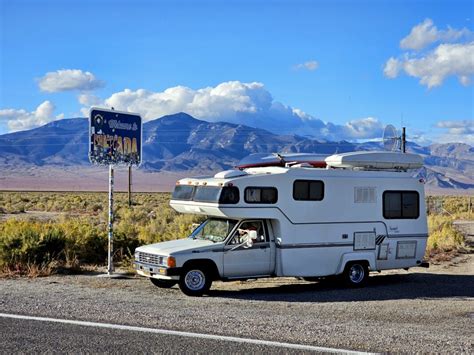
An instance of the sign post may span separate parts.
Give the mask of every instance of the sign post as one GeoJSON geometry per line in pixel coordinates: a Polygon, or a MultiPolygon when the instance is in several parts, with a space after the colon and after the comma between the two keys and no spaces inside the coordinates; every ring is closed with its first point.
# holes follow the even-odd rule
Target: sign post
{"type": "Polygon", "coordinates": [[[108,263],[107,272],[110,276],[114,272],[113,257],[113,222],[114,218],[113,211],[113,206],[114,176],[114,171],[113,166],[111,163],[109,166],[109,202],[108,225],[108,263]]]}
{"type": "Polygon", "coordinates": [[[90,114],[89,135],[89,159],[92,164],[103,165],[108,165],[109,169],[109,198],[108,231],[108,261],[107,274],[112,275],[114,271],[113,258],[113,229],[114,215],[113,210],[114,201],[113,197],[114,187],[114,166],[121,165],[128,166],[130,170],[132,165],[140,166],[142,154],[142,120],[139,114],[98,108],[91,108],[90,114]]]}

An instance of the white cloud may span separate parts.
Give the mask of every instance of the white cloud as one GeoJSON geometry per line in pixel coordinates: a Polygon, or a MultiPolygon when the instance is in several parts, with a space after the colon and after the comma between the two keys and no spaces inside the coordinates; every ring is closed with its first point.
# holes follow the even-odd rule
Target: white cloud
{"type": "Polygon", "coordinates": [[[460,142],[469,144],[474,146],[474,120],[444,120],[436,123],[435,127],[440,128],[443,132],[441,136],[436,141],[444,143],[447,142],[460,142]]]}
{"type": "Polygon", "coordinates": [[[436,123],[436,127],[440,128],[447,129],[450,134],[474,134],[474,120],[444,120],[436,123]]]}
{"type": "Polygon", "coordinates": [[[465,28],[458,30],[452,28],[448,26],[448,30],[439,30],[434,25],[432,20],[428,18],[421,23],[413,27],[409,35],[404,38],[400,41],[400,47],[407,50],[411,49],[416,50],[420,50],[435,42],[451,42],[459,40],[463,37],[472,38],[472,32],[465,28]]]}
{"type": "Polygon", "coordinates": [[[56,116],[53,115],[55,108],[54,104],[49,101],[44,101],[34,111],[30,112],[23,109],[0,109],[0,121],[6,121],[10,131],[16,131],[30,129],[46,124],[55,120],[64,118],[64,113],[56,116]]]}
{"type": "MultiPolygon", "coordinates": [[[[380,137],[382,130],[382,124],[375,118],[368,118],[349,122],[345,125],[337,125],[330,123],[326,123],[306,113],[300,109],[291,107],[274,100],[270,92],[266,90],[263,84],[258,82],[244,83],[237,81],[231,81],[222,83],[214,87],[207,87],[195,90],[188,87],[180,86],[169,88],[161,92],[154,92],[142,89],[134,90],[127,89],[113,94],[108,98],[99,103],[95,102],[94,105],[113,107],[118,110],[140,113],[145,121],[180,112],[185,112],[196,118],[212,122],[223,121],[266,129],[279,134],[292,134],[311,135],[318,138],[334,140],[346,139],[350,140],[380,137]]],[[[91,105],[86,105],[81,111],[87,116],[91,105]]],[[[88,102],[84,96],[78,99],[84,104],[88,102]]]]}
{"type": "Polygon", "coordinates": [[[409,35],[400,41],[400,47],[403,49],[413,49],[417,50],[421,49],[427,45],[436,41],[437,39],[437,32],[438,32],[431,19],[425,19],[422,23],[417,25],[413,27],[409,35]]]}
{"type": "Polygon", "coordinates": [[[407,54],[403,60],[397,60],[391,57],[387,62],[384,71],[385,75],[390,78],[395,78],[401,70],[410,76],[415,77],[420,79],[420,84],[425,85],[429,88],[440,86],[448,76],[457,76],[461,84],[467,86],[470,82],[470,78],[474,73],[474,42],[464,44],[441,44],[435,49],[424,56],[418,57],[411,57],[407,54]]]}
{"type": "Polygon", "coordinates": [[[401,62],[395,58],[391,57],[386,63],[385,67],[384,68],[384,75],[389,78],[393,78],[397,77],[399,73],[402,68],[401,62]]]}
{"type": "Polygon", "coordinates": [[[413,52],[407,51],[398,58],[391,57],[386,61],[383,72],[387,78],[393,79],[404,73],[408,75],[419,79],[420,84],[427,86],[429,88],[440,86],[446,78],[453,76],[457,77],[460,83],[465,86],[469,85],[474,74],[474,34],[466,28],[459,30],[448,27],[447,30],[438,30],[431,19],[427,19],[412,29],[409,35],[400,41],[400,48],[408,50],[414,49],[419,52],[413,52]],[[435,42],[443,42],[434,48],[421,51],[420,50],[435,42]]]}
{"type": "Polygon", "coordinates": [[[80,104],[85,105],[89,105],[91,106],[96,105],[101,103],[101,99],[98,96],[90,94],[81,94],[78,96],[78,100],[80,104]]]}
{"type": "Polygon", "coordinates": [[[47,92],[57,92],[77,90],[86,91],[96,89],[104,86],[104,82],[98,79],[89,71],[84,72],[78,69],[63,69],[52,72],[48,72],[43,77],[38,80],[38,84],[41,90],[47,92]]]}
{"type": "Polygon", "coordinates": [[[369,137],[376,137],[380,137],[384,127],[381,122],[377,119],[372,117],[368,117],[362,119],[350,121],[343,126],[345,132],[344,136],[348,137],[352,137],[358,139],[363,139],[369,137]]]}
{"type": "Polygon", "coordinates": [[[293,68],[295,70],[303,70],[312,71],[316,70],[319,66],[319,63],[315,60],[309,60],[311,61],[306,61],[306,62],[294,65],[293,68]]]}

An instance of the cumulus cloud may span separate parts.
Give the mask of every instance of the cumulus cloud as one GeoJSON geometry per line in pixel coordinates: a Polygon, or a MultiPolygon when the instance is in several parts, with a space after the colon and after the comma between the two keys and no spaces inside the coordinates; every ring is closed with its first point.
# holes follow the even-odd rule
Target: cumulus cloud
{"type": "Polygon", "coordinates": [[[474,146],[474,120],[443,120],[436,123],[435,127],[440,129],[442,132],[441,136],[439,137],[437,141],[442,142],[460,142],[469,144],[474,146]]]}
{"type": "Polygon", "coordinates": [[[55,107],[53,103],[49,101],[44,101],[33,111],[29,112],[23,109],[0,109],[0,121],[6,121],[8,127],[10,131],[16,131],[34,128],[48,123],[57,119],[64,118],[64,114],[62,114],[55,116],[53,114],[55,107]]]}
{"type": "Polygon", "coordinates": [[[358,139],[372,138],[377,137],[382,137],[383,127],[382,123],[378,119],[371,117],[367,117],[367,118],[355,120],[351,120],[342,126],[344,133],[343,135],[347,137],[352,137],[358,139]]]}
{"type": "Polygon", "coordinates": [[[426,19],[424,22],[414,27],[409,35],[400,41],[400,45],[402,49],[413,49],[418,51],[435,42],[443,42],[434,48],[425,50],[420,52],[412,52],[408,51],[404,53],[398,58],[390,57],[385,64],[383,72],[387,78],[393,79],[404,73],[408,75],[419,79],[420,84],[427,86],[429,88],[440,86],[448,77],[453,76],[457,77],[460,83],[465,86],[471,84],[471,78],[474,74],[474,48],[473,33],[466,29],[458,30],[448,27],[447,30],[440,31],[434,26],[432,20],[426,19]]]}
{"type": "Polygon", "coordinates": [[[474,42],[464,44],[440,44],[437,48],[426,55],[421,57],[410,57],[408,54],[403,60],[398,60],[391,58],[387,61],[384,71],[385,75],[390,78],[394,78],[398,76],[399,72],[402,70],[410,76],[420,79],[421,84],[431,88],[441,85],[448,76],[456,76],[462,85],[467,86],[470,82],[470,78],[474,73],[474,42]]]}
{"type": "Polygon", "coordinates": [[[92,106],[101,103],[101,99],[98,96],[90,94],[81,94],[78,96],[78,100],[80,104],[84,105],[88,105],[92,106]]]}
{"type": "Polygon", "coordinates": [[[98,79],[89,71],[84,72],[78,69],[63,69],[53,72],[48,72],[43,77],[38,80],[38,84],[41,90],[45,92],[58,92],[78,90],[81,91],[87,91],[96,89],[104,86],[104,82],[98,79]]]}
{"type": "MultiPolygon", "coordinates": [[[[145,121],[180,112],[185,112],[197,118],[211,122],[223,121],[266,129],[278,134],[292,134],[311,135],[317,138],[335,140],[346,139],[350,140],[381,137],[382,124],[376,118],[368,118],[349,122],[343,126],[325,122],[299,109],[288,106],[276,101],[262,83],[255,82],[249,83],[244,83],[237,81],[228,81],[213,87],[207,87],[195,90],[184,86],[172,87],[160,92],[155,92],[142,89],[134,90],[127,89],[113,94],[101,102],[94,102],[94,105],[113,107],[118,110],[140,113],[145,121]]],[[[87,116],[91,105],[86,97],[80,95],[79,100],[85,106],[82,110],[87,116]]]]}
{"type": "Polygon", "coordinates": [[[303,70],[312,71],[316,70],[319,66],[319,64],[316,60],[312,60],[310,61],[305,61],[307,62],[297,64],[293,66],[293,69],[296,70],[303,70]]]}
{"type": "Polygon", "coordinates": [[[398,60],[395,58],[391,57],[386,63],[386,64],[384,68],[384,75],[389,78],[393,78],[397,77],[399,73],[402,68],[402,63],[398,60]]]}
{"type": "Polygon", "coordinates": [[[449,134],[454,134],[458,135],[463,134],[474,134],[474,120],[461,120],[457,121],[443,120],[445,121],[440,121],[436,123],[436,127],[441,128],[447,129],[449,134]]]}
{"type": "Polygon", "coordinates": [[[400,47],[403,49],[407,49],[420,50],[435,42],[451,42],[456,41],[464,37],[467,38],[472,38],[473,33],[466,28],[460,29],[461,30],[454,29],[448,26],[447,30],[438,30],[431,19],[427,18],[421,23],[413,27],[409,35],[404,38],[400,41],[400,47]]]}

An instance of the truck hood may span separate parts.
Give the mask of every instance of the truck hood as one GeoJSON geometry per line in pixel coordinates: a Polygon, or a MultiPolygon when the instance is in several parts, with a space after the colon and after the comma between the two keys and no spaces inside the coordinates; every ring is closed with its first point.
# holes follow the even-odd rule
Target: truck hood
{"type": "Polygon", "coordinates": [[[185,252],[188,252],[194,250],[210,249],[214,247],[218,247],[223,245],[223,243],[217,243],[207,240],[194,239],[188,238],[158,243],[142,246],[136,249],[136,251],[151,253],[165,256],[167,255],[185,252]]]}

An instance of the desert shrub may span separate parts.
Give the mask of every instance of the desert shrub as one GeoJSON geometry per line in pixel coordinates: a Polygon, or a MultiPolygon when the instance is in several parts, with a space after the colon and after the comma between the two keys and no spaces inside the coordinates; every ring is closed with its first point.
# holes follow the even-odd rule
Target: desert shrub
{"type": "Polygon", "coordinates": [[[456,230],[453,226],[453,220],[451,216],[431,215],[428,218],[429,235],[427,247],[427,253],[431,253],[433,251],[450,251],[455,250],[463,246],[464,242],[464,239],[461,233],[456,230]]]}
{"type": "Polygon", "coordinates": [[[107,238],[104,230],[88,223],[82,219],[75,219],[53,222],[46,222],[10,219],[0,224],[0,268],[19,271],[26,270],[34,265],[38,266],[51,265],[51,263],[58,267],[70,266],[71,261],[77,260],[83,263],[103,263],[106,257],[107,243],[107,238]]]}
{"type": "Polygon", "coordinates": [[[5,267],[9,267],[19,265],[35,264],[37,265],[46,263],[63,258],[66,242],[63,233],[57,226],[50,224],[45,224],[38,222],[10,220],[0,225],[0,266],[5,267]]]}

